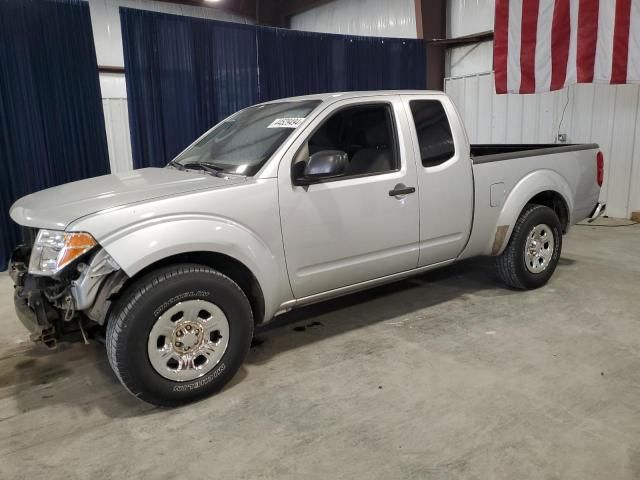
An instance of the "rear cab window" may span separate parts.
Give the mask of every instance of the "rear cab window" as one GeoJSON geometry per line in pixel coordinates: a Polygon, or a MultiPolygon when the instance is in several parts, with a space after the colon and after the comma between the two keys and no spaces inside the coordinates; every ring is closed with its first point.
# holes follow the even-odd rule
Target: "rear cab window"
{"type": "Polygon", "coordinates": [[[420,153],[421,160],[423,167],[433,167],[441,164],[452,158],[455,154],[455,146],[451,129],[447,115],[441,102],[437,100],[411,100],[409,103],[416,130],[420,153]]]}

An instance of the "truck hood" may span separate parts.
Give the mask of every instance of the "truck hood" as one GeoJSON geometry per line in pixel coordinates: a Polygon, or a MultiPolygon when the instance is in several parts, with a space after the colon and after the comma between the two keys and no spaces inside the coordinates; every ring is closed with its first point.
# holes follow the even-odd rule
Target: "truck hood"
{"type": "Polygon", "coordinates": [[[166,168],[147,168],[125,173],[107,175],[65,184],[28,195],[15,202],[10,210],[10,216],[17,223],[24,226],[59,230],[65,228],[73,221],[96,212],[112,208],[150,200],[157,198],[183,194],[199,190],[217,188],[244,182],[244,177],[223,178],[192,171],[182,171],[166,168]]]}

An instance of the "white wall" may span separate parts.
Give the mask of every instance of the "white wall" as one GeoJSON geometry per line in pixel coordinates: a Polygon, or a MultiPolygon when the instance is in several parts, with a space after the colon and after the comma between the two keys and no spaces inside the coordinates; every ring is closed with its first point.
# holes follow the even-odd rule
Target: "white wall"
{"type": "Polygon", "coordinates": [[[448,37],[453,38],[486,31],[492,31],[494,26],[494,22],[495,0],[448,0],[447,13],[447,29],[448,37]]]}
{"type": "Polygon", "coordinates": [[[126,93],[125,80],[124,75],[120,74],[100,74],[100,80],[102,96],[102,100],[111,170],[113,173],[120,172],[125,172],[132,169],[132,159],[128,112],[126,93]]]}
{"type": "Polygon", "coordinates": [[[640,117],[638,113],[640,98],[640,85],[624,85],[580,84],[561,91],[530,95],[495,95],[493,74],[487,73],[472,76],[445,79],[445,89],[456,105],[464,121],[470,141],[474,143],[555,143],[558,132],[567,134],[569,143],[598,143],[605,157],[605,182],[600,197],[607,201],[607,214],[614,217],[628,218],[631,212],[640,210],[640,117]]]}
{"type": "MultiPolygon", "coordinates": [[[[123,51],[119,12],[119,6],[167,13],[242,23],[253,23],[244,18],[215,8],[196,7],[144,0],[87,0],[89,4],[98,65],[105,66],[124,67],[123,51]]],[[[100,79],[111,169],[112,173],[132,170],[132,161],[125,78],[123,74],[100,74],[100,79]]]]}
{"type": "Polygon", "coordinates": [[[445,70],[448,77],[456,77],[480,73],[492,72],[493,68],[493,42],[489,41],[466,46],[452,48],[447,50],[445,70]]]}
{"type": "MultiPolygon", "coordinates": [[[[608,215],[626,218],[633,212],[640,211],[640,116],[638,112],[640,97],[640,85],[575,85],[561,91],[530,95],[495,95],[492,71],[492,41],[476,45],[452,49],[448,56],[449,78],[445,80],[445,89],[455,102],[463,117],[471,141],[475,143],[554,143],[558,132],[568,134],[568,141],[572,143],[594,142],[599,144],[605,156],[605,184],[600,197],[607,202],[608,215]],[[566,109],[561,127],[562,112],[566,104],[566,109]]],[[[493,30],[495,0],[449,0],[448,35],[453,37],[493,30]]]]}
{"type": "Polygon", "coordinates": [[[335,0],[291,17],[291,28],[297,30],[355,35],[407,38],[417,38],[415,7],[415,0],[335,0]]]}
{"type": "MultiPolygon", "coordinates": [[[[448,0],[447,11],[447,38],[453,38],[493,30],[495,5],[494,0],[448,0]]],[[[493,42],[484,42],[475,45],[465,46],[449,49],[447,57],[446,75],[454,77],[492,71],[493,42]]]]}

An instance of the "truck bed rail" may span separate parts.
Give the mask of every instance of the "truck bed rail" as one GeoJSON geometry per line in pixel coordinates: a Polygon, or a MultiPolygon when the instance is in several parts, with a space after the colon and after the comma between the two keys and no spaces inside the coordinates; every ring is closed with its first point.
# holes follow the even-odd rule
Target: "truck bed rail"
{"type": "Polygon", "coordinates": [[[470,144],[470,154],[474,164],[479,164],[506,160],[532,156],[536,156],[585,150],[598,149],[600,145],[593,143],[589,144],[470,144]]]}

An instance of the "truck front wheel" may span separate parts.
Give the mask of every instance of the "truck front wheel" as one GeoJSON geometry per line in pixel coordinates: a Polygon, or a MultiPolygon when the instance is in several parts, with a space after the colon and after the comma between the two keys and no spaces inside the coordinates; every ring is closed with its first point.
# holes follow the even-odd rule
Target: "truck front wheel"
{"type": "Polygon", "coordinates": [[[496,265],[497,273],[500,279],[509,286],[518,289],[534,289],[546,284],[554,272],[561,254],[562,242],[562,228],[557,215],[551,208],[541,205],[529,204],[525,208],[516,222],[509,242],[503,253],[497,258],[496,265]]]}
{"type": "Polygon", "coordinates": [[[228,277],[209,267],[192,264],[183,264],[166,267],[149,273],[130,286],[115,306],[107,325],[106,344],[108,358],[115,374],[130,393],[146,402],[161,406],[176,406],[200,399],[215,393],[228,383],[242,364],[249,348],[253,332],[252,311],[247,297],[237,284],[228,277]]]}

